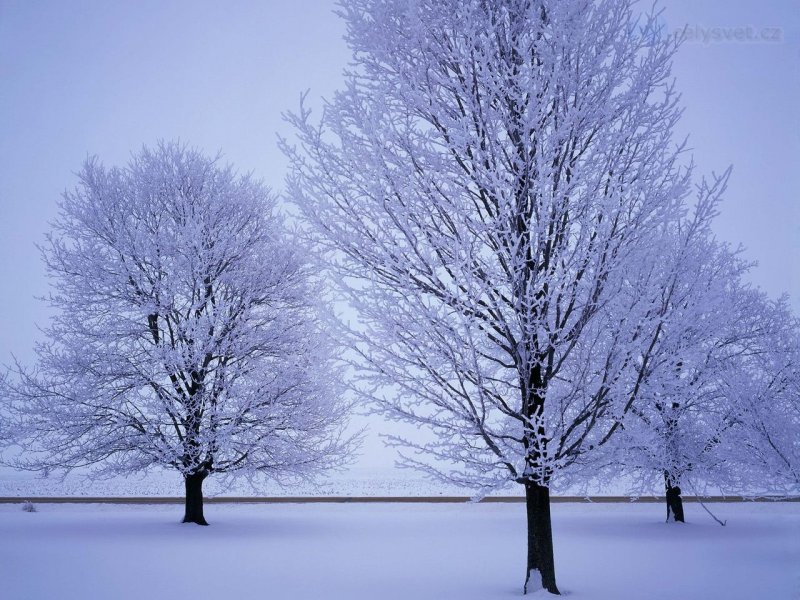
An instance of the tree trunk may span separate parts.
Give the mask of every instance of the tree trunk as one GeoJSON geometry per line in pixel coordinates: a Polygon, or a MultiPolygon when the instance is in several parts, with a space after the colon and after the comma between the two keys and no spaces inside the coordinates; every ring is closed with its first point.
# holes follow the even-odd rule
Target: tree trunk
{"type": "MultiPolygon", "coordinates": [[[[556,585],[552,536],[549,488],[532,482],[526,483],[527,541],[528,547],[526,577],[523,593],[527,594],[529,581],[533,571],[537,571],[540,577],[542,587],[552,594],[561,595],[556,585]]],[[[533,577],[537,577],[534,572],[533,577]]]]}
{"type": "Polygon", "coordinates": [[[669,521],[672,514],[675,522],[685,522],[680,487],[672,485],[668,475],[665,479],[666,495],[667,517],[667,521],[669,521]]]}
{"type": "Polygon", "coordinates": [[[202,484],[207,475],[203,473],[189,474],[184,476],[185,482],[185,514],[183,519],[183,523],[195,523],[199,525],[208,525],[203,514],[203,503],[202,484]]]}

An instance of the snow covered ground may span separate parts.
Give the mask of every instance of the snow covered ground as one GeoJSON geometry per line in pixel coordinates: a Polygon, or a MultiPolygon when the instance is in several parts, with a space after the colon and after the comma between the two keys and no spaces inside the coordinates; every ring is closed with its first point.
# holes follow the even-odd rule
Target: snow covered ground
{"type": "MultiPolygon", "coordinates": [[[[0,505],[0,596],[6,600],[61,599],[274,599],[487,600],[520,597],[524,566],[524,510],[521,504],[320,504],[244,505],[216,504],[205,507],[210,528],[179,524],[180,505],[40,505],[36,513],[23,512],[20,505],[0,505]]],[[[720,528],[694,503],[687,505],[688,525],[664,524],[660,504],[555,504],[553,510],[558,581],[563,593],[577,600],[800,599],[800,503],[714,504],[713,508],[729,525],[720,528]]]]}

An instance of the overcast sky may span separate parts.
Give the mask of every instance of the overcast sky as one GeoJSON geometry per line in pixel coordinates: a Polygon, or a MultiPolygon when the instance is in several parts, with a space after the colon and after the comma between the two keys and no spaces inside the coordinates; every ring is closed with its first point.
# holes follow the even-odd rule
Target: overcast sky
{"type": "MultiPolygon", "coordinates": [[[[33,298],[48,291],[36,245],[47,230],[61,191],[76,184],[75,173],[87,155],[96,154],[108,165],[126,163],[131,151],[161,139],[180,139],[209,152],[223,151],[226,159],[244,171],[253,171],[280,192],[287,162],[276,147],[276,133],[289,134],[280,113],[297,107],[300,92],[310,88],[312,102],[338,88],[349,54],[341,37],[344,29],[330,0],[176,1],[73,0],[69,1],[0,0],[0,347],[0,363],[8,363],[12,352],[28,362],[39,324],[46,322],[47,309],[33,298]]],[[[773,296],[789,291],[795,310],[800,311],[800,32],[798,0],[664,0],[663,20],[670,32],[687,26],[690,37],[679,52],[674,69],[686,108],[679,134],[689,135],[699,172],[720,172],[733,163],[733,176],[716,231],[721,238],[747,247],[746,257],[760,262],[750,278],[773,296]]],[[[386,464],[388,453],[362,459],[363,463],[386,464]]]]}

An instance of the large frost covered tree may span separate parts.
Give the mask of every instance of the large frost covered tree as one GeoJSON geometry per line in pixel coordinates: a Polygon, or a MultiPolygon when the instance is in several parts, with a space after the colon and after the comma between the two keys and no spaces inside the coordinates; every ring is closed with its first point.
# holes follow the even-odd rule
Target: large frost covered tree
{"type": "Polygon", "coordinates": [[[142,149],[125,168],[105,168],[95,159],[88,160],[79,174],[80,184],[62,197],[60,212],[41,252],[55,288],[49,299],[57,312],[46,332],[47,341],[37,346],[38,366],[33,370],[16,365],[2,390],[10,417],[6,437],[25,448],[15,465],[44,471],[89,467],[93,476],[124,474],[161,467],[179,470],[185,482],[186,501],[184,522],[204,524],[202,486],[208,475],[277,478],[280,482],[310,475],[342,462],[349,444],[341,434],[347,407],[340,397],[338,379],[320,331],[315,300],[319,291],[309,268],[284,232],[271,193],[259,182],[182,145],[162,142],[156,149],[142,149]]]}
{"type": "Polygon", "coordinates": [[[725,175],[698,186],[697,209],[689,210],[693,175],[671,133],[681,113],[669,74],[678,39],[662,34],[655,15],[637,17],[631,2],[622,0],[347,0],[340,4],[354,58],[346,86],[326,105],[320,123],[304,108],[289,117],[297,129],[299,145],[284,144],[293,162],[289,191],[307,218],[359,318],[350,333],[363,377],[362,391],[391,417],[430,428],[437,435],[430,444],[397,439],[414,451],[404,461],[450,482],[472,487],[479,495],[516,481],[525,487],[528,527],[526,586],[537,573],[544,588],[557,594],[550,515],[550,489],[559,474],[610,441],[650,386],[648,365],[669,346],[656,344],[670,315],[674,260],[664,261],[677,231],[688,226],[704,227],[725,184],[725,175]]]}

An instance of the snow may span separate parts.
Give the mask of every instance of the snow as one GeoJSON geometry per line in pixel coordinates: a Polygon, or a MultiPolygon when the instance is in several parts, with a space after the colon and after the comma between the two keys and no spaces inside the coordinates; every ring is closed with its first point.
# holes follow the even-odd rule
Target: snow
{"type": "MultiPolygon", "coordinates": [[[[97,505],[39,504],[37,513],[24,513],[19,505],[0,505],[0,577],[3,599],[75,598],[80,599],[276,598],[280,599],[487,600],[519,597],[524,576],[524,507],[520,504],[298,504],[256,505],[215,504],[205,507],[211,527],[180,524],[180,505],[97,505]]],[[[736,599],[782,600],[800,597],[800,503],[715,504],[711,508],[729,524],[720,528],[694,503],[687,504],[688,525],[665,524],[660,504],[557,504],[552,507],[557,574],[562,593],[577,600],[691,600],[736,599]]],[[[542,591],[528,597],[548,597],[542,591]]]]}

